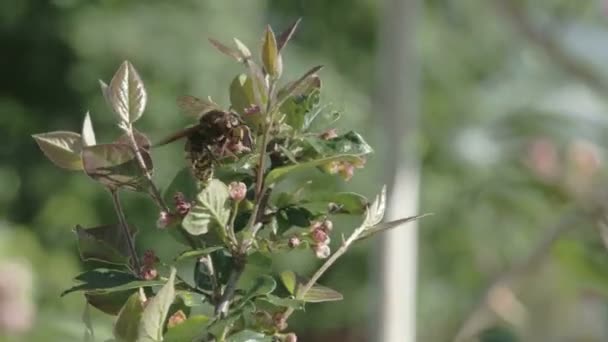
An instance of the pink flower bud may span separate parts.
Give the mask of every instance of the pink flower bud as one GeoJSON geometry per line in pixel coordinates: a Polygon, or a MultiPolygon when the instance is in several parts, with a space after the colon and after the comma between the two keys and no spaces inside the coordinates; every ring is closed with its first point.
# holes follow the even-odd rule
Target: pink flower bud
{"type": "Polygon", "coordinates": [[[244,108],[244,111],[245,115],[251,115],[260,113],[260,107],[257,105],[251,105],[251,106],[244,108]]]}
{"type": "Polygon", "coordinates": [[[289,238],[288,245],[291,248],[295,248],[299,246],[301,242],[299,238],[297,236],[293,236],[289,238]]]}
{"type": "Polygon", "coordinates": [[[174,194],[174,199],[176,211],[182,217],[188,214],[192,205],[191,203],[187,201],[183,193],[179,192],[178,192],[174,194]]]}
{"type": "Polygon", "coordinates": [[[229,186],[229,194],[231,199],[237,202],[239,202],[243,200],[246,196],[247,188],[245,184],[241,182],[231,182],[229,186]]]}
{"type": "Polygon", "coordinates": [[[154,267],[142,266],[142,268],[140,272],[140,277],[145,280],[153,280],[157,278],[158,277],[158,273],[156,269],[154,267]]]}
{"type": "Polygon", "coordinates": [[[331,251],[328,245],[324,244],[319,244],[321,245],[315,245],[314,247],[314,251],[317,258],[321,259],[325,259],[329,257],[331,253],[331,251]]]}
{"type": "Polygon", "coordinates": [[[185,314],[182,310],[179,310],[173,314],[168,320],[167,325],[168,328],[172,328],[184,322],[187,318],[185,314]]]}
{"type": "Polygon", "coordinates": [[[287,324],[286,319],[282,312],[278,312],[273,315],[273,321],[276,328],[280,331],[286,329],[288,325],[287,324]]]}
{"type": "Polygon", "coordinates": [[[315,243],[320,244],[327,244],[330,240],[328,235],[326,231],[322,228],[319,228],[312,231],[311,236],[315,243]]]}
{"type": "Polygon", "coordinates": [[[335,128],[333,128],[327,130],[320,135],[320,138],[324,140],[328,140],[336,138],[338,136],[335,128]]]}
{"type": "Polygon", "coordinates": [[[173,219],[173,215],[165,211],[161,211],[158,218],[156,223],[157,227],[162,229],[167,227],[172,223],[173,219]]]}

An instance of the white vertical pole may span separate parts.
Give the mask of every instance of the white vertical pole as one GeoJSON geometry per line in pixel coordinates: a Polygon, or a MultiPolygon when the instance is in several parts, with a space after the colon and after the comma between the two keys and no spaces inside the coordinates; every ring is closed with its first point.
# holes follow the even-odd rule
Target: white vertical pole
{"type": "MultiPolygon", "coordinates": [[[[419,17],[419,0],[386,0],[380,33],[380,47],[378,55],[378,71],[379,75],[376,100],[374,110],[383,115],[388,149],[388,158],[385,163],[386,180],[389,185],[387,220],[393,220],[418,213],[419,184],[419,163],[416,145],[417,118],[418,114],[419,68],[415,48],[415,33],[416,23],[419,17]]],[[[417,234],[416,222],[385,234],[381,240],[379,285],[380,297],[376,342],[414,342],[416,338],[417,234]]]]}

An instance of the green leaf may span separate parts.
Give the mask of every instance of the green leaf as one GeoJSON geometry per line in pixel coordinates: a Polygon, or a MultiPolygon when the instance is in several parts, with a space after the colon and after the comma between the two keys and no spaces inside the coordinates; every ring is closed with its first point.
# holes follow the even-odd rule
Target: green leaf
{"type": "Polygon", "coordinates": [[[163,341],[163,328],[169,309],[175,298],[175,290],[174,285],[176,273],[176,270],[172,267],[170,276],[167,282],[158,292],[153,298],[148,301],[142,315],[138,331],[138,342],[159,341],[163,341]]]}
{"type": "MultiPolygon", "coordinates": [[[[123,188],[134,191],[138,191],[145,190],[147,183],[136,158],[135,152],[132,147],[124,144],[102,144],[98,145],[84,147],[82,151],[82,158],[85,172],[92,178],[96,180],[112,190],[123,188]]],[[[149,172],[152,172],[152,161],[148,152],[141,150],[141,153],[149,172]]]]}
{"type": "Polygon", "coordinates": [[[86,299],[87,303],[99,310],[109,315],[118,315],[118,314],[128,299],[133,293],[137,291],[135,287],[127,290],[111,292],[85,292],[84,295],[86,299]]]}
{"type": "Polygon", "coordinates": [[[203,248],[205,249],[191,250],[185,251],[181,253],[176,257],[174,261],[176,262],[181,261],[188,259],[194,258],[198,258],[202,256],[207,255],[213,252],[224,249],[224,247],[222,246],[212,246],[214,247],[203,248]]]}
{"type": "Polygon", "coordinates": [[[230,208],[228,187],[220,181],[216,179],[212,179],[209,183],[206,188],[201,191],[198,195],[195,204],[184,218],[182,224],[186,231],[193,235],[199,235],[207,233],[210,227],[214,225],[218,226],[224,231],[230,215],[230,208]]]}
{"type": "Polygon", "coordinates": [[[307,138],[306,140],[316,152],[323,156],[342,154],[358,155],[360,156],[369,154],[373,152],[373,150],[369,144],[357,133],[353,131],[351,131],[345,134],[329,140],[325,140],[318,138],[307,138]]]}
{"type": "Polygon", "coordinates": [[[266,71],[271,77],[275,78],[279,78],[282,72],[282,60],[277,44],[276,38],[272,28],[268,25],[265,31],[262,48],[261,57],[264,67],[266,71]]]}
{"type": "Polygon", "coordinates": [[[237,49],[241,55],[242,58],[245,59],[250,59],[252,56],[250,49],[242,42],[238,39],[237,38],[233,38],[233,40],[235,44],[237,49]]]}
{"type": "Polygon", "coordinates": [[[177,97],[177,105],[182,111],[188,115],[196,118],[200,118],[204,114],[214,110],[220,110],[219,105],[212,101],[210,98],[206,100],[204,99],[200,99],[196,97],[188,95],[177,97]]]}
{"type": "Polygon", "coordinates": [[[239,305],[236,305],[234,309],[238,309],[244,305],[250,300],[256,297],[270,294],[276,287],[276,281],[271,276],[265,275],[261,275],[256,278],[249,289],[247,289],[241,300],[239,305]]]}
{"type": "Polygon", "coordinates": [[[297,277],[295,273],[291,271],[285,271],[280,274],[280,276],[281,280],[286,289],[293,295],[297,294],[296,293],[297,285],[298,287],[297,277]]]}
{"type": "Polygon", "coordinates": [[[321,70],[323,66],[319,65],[314,67],[309,70],[302,76],[297,80],[293,82],[286,85],[283,89],[279,90],[278,95],[279,93],[277,104],[275,104],[279,107],[289,98],[294,95],[303,93],[307,89],[308,89],[313,85],[319,82],[319,79],[316,73],[321,70]]]}
{"type": "Polygon", "coordinates": [[[190,167],[184,167],[176,173],[168,187],[164,190],[163,197],[165,201],[171,203],[173,200],[173,196],[178,192],[182,192],[187,199],[194,199],[197,194],[197,183],[195,179],[192,174],[190,167]]]}
{"type": "Polygon", "coordinates": [[[246,64],[248,71],[248,75],[252,82],[252,87],[255,104],[261,108],[265,105],[268,100],[267,95],[268,90],[267,85],[264,74],[261,68],[253,61],[247,58],[246,64]]]}
{"type": "Polygon", "coordinates": [[[139,291],[135,291],[129,298],[121,310],[115,323],[113,329],[113,335],[119,342],[135,342],[137,341],[139,326],[144,308],[144,304],[142,300],[142,295],[139,291]]]}
{"type": "Polygon", "coordinates": [[[85,146],[89,146],[96,145],[96,140],[94,131],[92,123],[89,112],[87,112],[85,116],[85,118],[83,122],[82,133],[82,145],[85,146]]]}
{"type": "Polygon", "coordinates": [[[353,192],[336,192],[334,193],[314,193],[300,202],[303,203],[313,203],[317,202],[332,203],[336,204],[340,209],[336,212],[354,215],[359,215],[364,213],[367,207],[368,203],[367,199],[361,195],[353,192]]]}
{"type": "Polygon", "coordinates": [[[77,291],[91,291],[99,293],[104,293],[120,291],[142,287],[163,285],[163,281],[144,281],[137,278],[130,273],[106,268],[100,268],[87,271],[80,274],[74,279],[82,283],[71,288],[63,292],[61,296],[77,291]]]}
{"type": "Polygon", "coordinates": [[[245,74],[238,74],[232,81],[229,88],[231,105],[233,110],[242,115],[246,119],[245,109],[248,108],[253,104],[255,104],[255,100],[253,87],[253,83],[249,77],[245,74]]]}
{"type": "Polygon", "coordinates": [[[285,177],[288,174],[295,171],[299,171],[315,167],[324,165],[336,161],[349,161],[355,163],[360,162],[360,158],[355,155],[338,155],[324,158],[323,158],[305,162],[299,164],[291,165],[286,166],[277,168],[270,171],[266,177],[266,184],[270,185],[279,181],[285,177]]]}
{"type": "MultiPolygon", "coordinates": [[[[119,225],[107,225],[90,228],[84,228],[80,226],[76,226],[75,231],[78,241],[78,247],[82,261],[98,261],[112,264],[125,265],[129,265],[128,248],[128,244],[119,225]]],[[[130,226],[131,235],[135,235],[136,229],[130,226]]]]}
{"type": "Polygon", "coordinates": [[[320,87],[321,85],[320,80],[317,76],[315,83],[311,83],[309,88],[302,89],[302,93],[294,94],[283,103],[280,108],[281,113],[285,114],[285,123],[297,131],[305,131],[306,118],[316,107],[320,101],[320,87]]]}
{"type": "Polygon", "coordinates": [[[303,296],[295,296],[305,302],[310,302],[315,303],[331,301],[338,301],[343,299],[342,294],[328,287],[317,284],[314,284],[303,296]]]}
{"type": "Polygon", "coordinates": [[[51,132],[32,135],[39,147],[49,160],[59,167],[70,170],[83,170],[83,165],[80,154],[82,149],[82,139],[80,134],[66,131],[54,131],[56,132],[51,132]]]}
{"type": "Polygon", "coordinates": [[[388,222],[380,223],[370,227],[364,230],[362,234],[357,238],[357,241],[363,240],[372,236],[379,233],[402,226],[406,223],[417,220],[426,216],[428,216],[431,214],[421,214],[423,215],[418,215],[404,218],[388,222]]]}
{"type": "Polygon", "coordinates": [[[107,95],[106,99],[108,100],[110,105],[119,118],[124,123],[133,123],[141,117],[145,109],[147,102],[147,94],[143,82],[133,65],[128,61],[124,61],[114,75],[110,83],[104,91],[107,95]]]}
{"type": "Polygon", "coordinates": [[[300,300],[297,300],[293,298],[283,298],[270,294],[264,296],[257,299],[260,300],[265,301],[275,306],[281,307],[292,308],[295,310],[304,310],[304,302],[300,300]]]}
{"type": "Polygon", "coordinates": [[[301,21],[301,18],[299,18],[281,33],[279,35],[276,40],[277,42],[277,47],[279,52],[282,52],[281,51],[291,39],[301,21]]]}
{"type": "Polygon", "coordinates": [[[168,329],[163,339],[163,342],[183,342],[198,341],[205,333],[204,327],[207,325],[211,318],[203,315],[196,315],[189,318],[182,323],[174,327],[168,329]]]}
{"type": "Polygon", "coordinates": [[[314,216],[308,209],[302,207],[290,206],[291,207],[282,208],[278,211],[276,217],[279,230],[278,231],[279,235],[283,233],[293,226],[304,227],[309,227],[310,223],[314,216]]]}
{"type": "Polygon", "coordinates": [[[250,330],[244,330],[239,332],[228,337],[227,342],[272,342],[274,338],[267,336],[262,333],[250,330]]]}

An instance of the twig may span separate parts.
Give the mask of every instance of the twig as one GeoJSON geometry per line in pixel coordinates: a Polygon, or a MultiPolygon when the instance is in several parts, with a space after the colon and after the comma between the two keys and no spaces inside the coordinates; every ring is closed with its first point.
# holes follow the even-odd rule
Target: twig
{"type": "MultiPolygon", "coordinates": [[[[297,290],[296,299],[302,299],[307,292],[312,288],[323,274],[345,253],[346,253],[351,244],[356,241],[365,230],[369,228],[366,224],[362,224],[361,226],[354,230],[347,240],[344,241],[338,250],[331,255],[320,268],[319,268],[302,288],[297,290]]],[[[288,307],[282,316],[282,321],[286,321],[294,311],[293,307],[288,307]]]]}
{"type": "Polygon", "coordinates": [[[483,314],[487,307],[492,294],[503,288],[509,288],[513,287],[515,282],[531,272],[546,258],[557,240],[558,241],[564,233],[576,226],[574,223],[580,219],[581,212],[576,210],[567,214],[556,224],[546,229],[545,233],[542,238],[525,258],[498,276],[496,278],[487,289],[480,300],[466,317],[459,329],[454,340],[456,342],[465,341],[479,333],[478,321],[483,314]]]}
{"type": "Polygon", "coordinates": [[[512,26],[516,29],[531,42],[544,51],[546,55],[568,72],[582,81],[603,96],[608,93],[608,82],[598,72],[567,52],[556,39],[549,34],[535,27],[522,8],[518,1],[508,0],[495,0],[495,4],[499,9],[501,14],[504,14],[505,18],[510,21],[512,26]]]}
{"type": "Polygon", "coordinates": [[[140,265],[133,238],[129,229],[124,212],[120,203],[119,195],[117,190],[110,190],[111,195],[115,210],[117,214],[120,226],[126,239],[132,261],[134,265],[136,274],[140,269],[140,265]]]}
{"type": "Polygon", "coordinates": [[[152,179],[152,176],[148,169],[143,156],[141,149],[136,140],[134,134],[133,128],[131,124],[128,124],[124,129],[131,143],[131,147],[134,149],[137,160],[141,170],[144,174],[148,182],[149,186],[150,193],[152,197],[160,209],[168,213],[170,211],[167,205],[164,201],[161,195],[159,190],[154,183],[152,179]]]}

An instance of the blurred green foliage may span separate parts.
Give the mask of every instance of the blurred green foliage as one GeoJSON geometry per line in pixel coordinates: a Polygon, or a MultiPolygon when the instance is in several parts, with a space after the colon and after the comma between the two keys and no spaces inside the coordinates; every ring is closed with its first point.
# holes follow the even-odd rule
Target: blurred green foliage
{"type": "MultiPolygon", "coordinates": [[[[387,143],[380,129],[381,115],[370,106],[374,85],[381,75],[376,75],[374,61],[382,15],[381,3],[368,0],[344,1],[157,1],[5,0],[0,3],[0,37],[3,66],[0,94],[0,192],[0,263],[16,260],[35,275],[31,299],[38,312],[31,332],[16,337],[0,331],[1,341],[81,341],[85,327],[80,318],[84,302],[76,295],[58,298],[79,268],[72,227],[107,223],[113,216],[111,201],[100,187],[92,185],[82,173],[69,174],[45,161],[29,134],[62,129],[78,131],[84,112],[90,109],[96,127],[102,141],[114,140],[113,119],[100,94],[97,78],[108,80],[121,61],[127,58],[137,65],[150,95],[148,112],[139,126],[154,140],[187,123],[188,118],[179,114],[174,99],[179,95],[211,96],[222,105],[228,102],[224,91],[237,69],[208,45],[207,36],[226,41],[236,35],[253,46],[267,21],[279,29],[302,15],[302,26],[286,54],[294,73],[302,73],[309,64],[323,64],[324,93],[348,114],[343,120],[344,127],[366,128],[376,151],[383,151],[387,143]]],[[[426,1],[417,26],[417,45],[422,67],[420,139],[422,168],[421,211],[437,214],[420,222],[420,275],[418,299],[420,341],[449,341],[495,276],[523,258],[552,225],[603,183],[606,141],[606,104],[604,94],[565,70],[551,55],[525,37],[496,1],[462,0],[458,1],[426,1]]],[[[481,335],[484,341],[606,340],[608,261],[594,219],[583,218],[560,240],[548,259],[521,282],[515,295],[526,311],[524,326],[500,320],[481,335]]],[[[373,280],[376,264],[370,258],[371,242],[354,249],[322,282],[341,291],[347,300],[335,304],[314,306],[294,327],[303,341],[337,340],[354,341],[367,339],[376,304],[373,280]]],[[[601,76],[606,75],[608,27],[604,1],[516,1],[532,24],[556,39],[566,52],[601,76]]],[[[154,247],[161,258],[172,256],[179,247],[155,228],[156,210],[138,195],[125,196],[125,209],[142,230],[139,246],[154,247]]],[[[155,150],[157,182],[165,188],[184,161],[181,145],[155,150]]],[[[371,195],[380,188],[383,156],[379,152],[353,180],[355,189],[371,195]]],[[[315,260],[296,251],[275,262],[277,272],[287,263],[295,263],[303,272],[312,270],[315,260]]],[[[111,321],[102,313],[92,312],[98,341],[110,335],[111,321]]],[[[340,190],[344,185],[320,176],[314,186],[340,190]]],[[[335,226],[346,230],[355,223],[345,220],[335,226]]]]}

